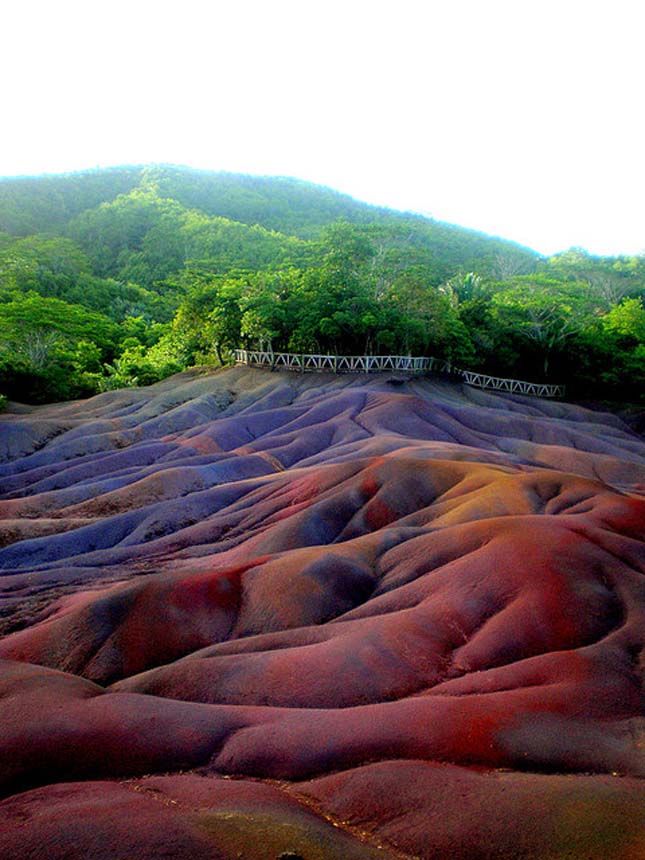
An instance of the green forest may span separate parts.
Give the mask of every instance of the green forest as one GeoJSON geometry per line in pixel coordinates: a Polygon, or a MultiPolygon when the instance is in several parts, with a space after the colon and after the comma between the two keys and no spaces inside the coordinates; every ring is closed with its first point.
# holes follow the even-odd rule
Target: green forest
{"type": "Polygon", "coordinates": [[[370,206],[328,189],[293,179],[255,177],[166,166],[117,168],[65,175],[0,180],[0,391],[5,398],[30,403],[70,400],[125,386],[146,385],[192,366],[228,364],[231,349],[242,346],[293,352],[424,355],[446,358],[461,367],[507,377],[567,384],[569,398],[645,404],[645,257],[597,257],[575,248],[547,259],[514,243],[418,216],[370,206]]]}

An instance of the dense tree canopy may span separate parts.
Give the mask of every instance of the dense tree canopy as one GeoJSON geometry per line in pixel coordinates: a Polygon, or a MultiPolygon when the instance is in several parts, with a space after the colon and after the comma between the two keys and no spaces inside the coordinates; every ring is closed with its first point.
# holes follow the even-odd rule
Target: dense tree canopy
{"type": "Polygon", "coordinates": [[[33,402],[82,396],[119,386],[150,383],[193,364],[228,362],[231,349],[241,345],[296,352],[436,354],[462,366],[511,377],[566,382],[573,396],[637,401],[643,391],[645,359],[645,257],[597,258],[575,248],[547,260],[512,243],[415,216],[367,206],[335,192],[295,180],[215,174],[170,167],[125,168],[57,177],[0,181],[0,285],[0,393],[33,402]]]}

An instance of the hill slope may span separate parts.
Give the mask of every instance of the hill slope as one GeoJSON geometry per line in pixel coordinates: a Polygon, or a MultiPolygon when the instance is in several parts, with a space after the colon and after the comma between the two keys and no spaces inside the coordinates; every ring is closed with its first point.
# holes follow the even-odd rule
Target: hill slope
{"type": "Polygon", "coordinates": [[[147,389],[111,392],[81,403],[47,407],[4,418],[1,514],[5,546],[0,552],[2,699],[0,855],[46,856],[38,841],[48,834],[46,857],[94,856],[97,844],[115,858],[156,853],[162,833],[167,857],[400,857],[519,857],[636,858],[642,848],[643,757],[640,667],[644,622],[645,447],[618,419],[568,405],[494,395],[427,379],[393,386],[388,378],[304,376],[235,369],[209,374],[192,371],[147,389]]]}
{"type": "Polygon", "coordinates": [[[127,196],[139,189],[155,189],[161,198],[173,200],[186,209],[305,239],[317,238],[323,228],[339,220],[365,225],[377,223],[414,232],[420,242],[446,265],[468,265],[469,261],[482,258],[492,260],[499,252],[513,252],[530,262],[538,258],[535,253],[514,243],[408,213],[397,212],[363,203],[334,190],[300,180],[282,177],[260,177],[222,172],[205,171],[175,166],[154,165],[150,166],[113,168],[58,176],[0,179],[0,231],[19,236],[37,233],[65,233],[69,223],[83,212],[114,201],[120,195],[127,196]]]}
{"type": "Polygon", "coordinates": [[[370,206],[340,193],[294,179],[246,176],[163,166],[117,168],[60,176],[0,180],[0,395],[33,403],[70,399],[137,383],[149,384],[194,365],[226,363],[229,350],[243,346],[301,353],[434,355],[461,366],[498,376],[563,383],[580,398],[598,397],[638,404],[642,391],[645,348],[645,258],[595,258],[575,249],[547,260],[513,243],[418,216],[370,206]]]}

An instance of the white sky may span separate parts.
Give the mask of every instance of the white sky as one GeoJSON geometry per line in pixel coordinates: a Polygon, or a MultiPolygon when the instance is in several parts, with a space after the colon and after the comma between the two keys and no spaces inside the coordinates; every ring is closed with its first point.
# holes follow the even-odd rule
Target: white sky
{"type": "Polygon", "coordinates": [[[215,170],[294,176],[327,185],[366,201],[414,211],[516,240],[546,254],[580,245],[595,253],[645,253],[644,85],[645,81],[645,2],[624,0],[348,0],[223,0],[170,2],[82,0],[20,0],[3,9],[0,62],[3,84],[0,141],[0,175],[49,173],[112,165],[165,162],[215,170]]]}

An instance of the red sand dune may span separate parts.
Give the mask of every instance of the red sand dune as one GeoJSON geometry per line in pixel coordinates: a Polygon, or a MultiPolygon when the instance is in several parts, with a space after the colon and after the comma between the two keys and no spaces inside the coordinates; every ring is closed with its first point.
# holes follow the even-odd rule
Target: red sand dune
{"type": "Polygon", "coordinates": [[[85,401],[1,416],[0,519],[0,858],[342,858],[641,858],[645,856],[642,678],[645,618],[645,445],[616,418],[566,404],[497,395],[431,380],[289,375],[237,368],[212,374],[189,372],[147,389],[116,391],[85,401]]]}

